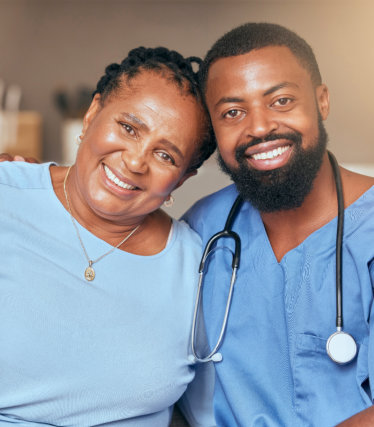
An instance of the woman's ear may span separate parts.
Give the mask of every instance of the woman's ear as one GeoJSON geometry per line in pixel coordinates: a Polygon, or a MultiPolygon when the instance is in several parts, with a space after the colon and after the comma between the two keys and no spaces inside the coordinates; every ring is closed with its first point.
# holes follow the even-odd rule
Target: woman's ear
{"type": "Polygon", "coordinates": [[[329,92],[327,86],[324,84],[322,84],[316,87],[316,96],[318,108],[320,113],[323,120],[326,120],[328,116],[329,112],[330,103],[329,98],[329,92]]]}
{"type": "Polygon", "coordinates": [[[95,94],[94,98],[93,98],[89,107],[83,118],[83,126],[81,136],[83,138],[86,131],[91,122],[99,111],[100,111],[101,107],[101,95],[99,94],[95,94]]]}
{"type": "Polygon", "coordinates": [[[198,172],[198,170],[196,169],[194,170],[189,172],[184,175],[178,183],[174,189],[174,190],[178,188],[189,178],[196,175],[198,172]]]}

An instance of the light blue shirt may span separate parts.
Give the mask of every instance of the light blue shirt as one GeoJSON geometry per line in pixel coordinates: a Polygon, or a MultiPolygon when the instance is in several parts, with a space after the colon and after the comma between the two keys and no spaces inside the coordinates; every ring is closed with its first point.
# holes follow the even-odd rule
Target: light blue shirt
{"type": "MultiPolygon", "coordinates": [[[[53,191],[48,165],[33,165],[21,163],[0,163],[0,263],[0,425],[40,426],[45,425],[72,426],[168,426],[173,406],[195,377],[195,370],[189,359],[191,322],[197,282],[197,268],[201,253],[201,239],[184,223],[174,221],[172,237],[165,249],[153,256],[138,256],[118,249],[95,264],[96,277],[92,283],[83,279],[87,262],[68,214],[53,191]]],[[[191,389],[184,397],[184,404],[193,426],[214,426],[209,396],[209,370],[204,366],[191,389]]],[[[112,247],[78,225],[81,236],[89,256],[96,259],[112,247]]]]}
{"type": "MultiPolygon", "coordinates": [[[[374,256],[374,186],[345,210],[345,222],[343,252],[343,302],[344,330],[354,336],[358,344],[358,357],[346,366],[337,365],[329,359],[325,349],[327,338],[336,331],[335,256],[336,230],[337,222],[336,218],[312,234],[301,244],[287,253],[279,263],[275,258],[259,213],[248,203],[244,203],[234,222],[233,230],[241,236],[242,248],[241,260],[225,337],[221,350],[223,361],[215,364],[216,380],[214,403],[217,425],[222,426],[313,426],[317,427],[332,426],[371,405],[374,388],[374,316],[373,312],[374,256]]],[[[205,320],[210,346],[216,343],[221,325],[231,274],[231,242],[221,240],[210,259],[203,292],[205,320]]],[[[237,195],[235,187],[231,186],[198,202],[185,216],[190,224],[201,236],[204,245],[213,234],[223,229],[229,211],[237,195]]]]}

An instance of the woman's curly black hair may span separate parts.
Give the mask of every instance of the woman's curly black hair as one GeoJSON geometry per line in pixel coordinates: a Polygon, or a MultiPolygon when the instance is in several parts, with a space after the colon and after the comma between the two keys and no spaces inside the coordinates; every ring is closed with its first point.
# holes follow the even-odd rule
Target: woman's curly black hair
{"type": "Polygon", "coordinates": [[[187,89],[188,93],[194,97],[203,107],[206,113],[206,131],[202,134],[201,139],[198,143],[199,149],[195,155],[187,171],[188,172],[199,168],[203,163],[214,151],[216,147],[216,141],[207,111],[203,101],[203,98],[199,84],[198,73],[193,70],[193,64],[197,64],[199,69],[202,61],[199,57],[191,57],[185,58],[177,52],[163,47],[152,48],[138,47],[130,51],[127,56],[120,64],[114,63],[106,67],[105,74],[100,78],[93,96],[100,93],[102,102],[123,85],[124,81],[123,77],[127,77],[127,82],[136,75],[144,71],[155,71],[159,73],[167,79],[172,81],[182,90],[187,89]]]}

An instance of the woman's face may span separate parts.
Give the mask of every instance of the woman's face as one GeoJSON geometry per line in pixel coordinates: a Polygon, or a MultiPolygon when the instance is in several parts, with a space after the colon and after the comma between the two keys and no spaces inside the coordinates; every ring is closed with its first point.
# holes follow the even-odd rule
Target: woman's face
{"type": "Polygon", "coordinates": [[[95,97],[85,116],[81,142],[76,161],[76,172],[78,191],[82,201],[97,215],[103,218],[125,222],[129,219],[141,218],[153,211],[157,210],[172,191],[192,174],[185,174],[194,154],[201,134],[204,130],[204,113],[201,106],[195,98],[179,88],[174,83],[154,72],[144,71],[120,87],[101,104],[99,94],[95,97]]]}

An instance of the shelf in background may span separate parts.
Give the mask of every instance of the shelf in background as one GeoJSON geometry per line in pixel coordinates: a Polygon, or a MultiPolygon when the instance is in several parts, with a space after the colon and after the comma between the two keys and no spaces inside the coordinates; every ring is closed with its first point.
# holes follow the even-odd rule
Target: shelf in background
{"type": "Polygon", "coordinates": [[[16,154],[26,157],[33,157],[41,160],[42,152],[42,118],[41,114],[35,111],[22,111],[17,113],[1,111],[0,114],[0,152],[6,152],[13,155],[16,154]]]}

